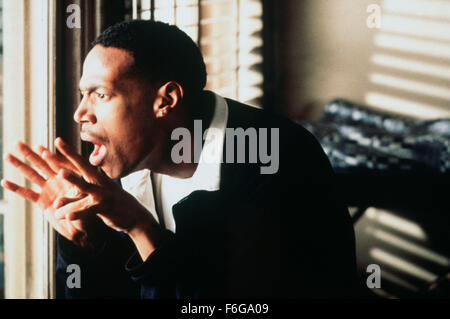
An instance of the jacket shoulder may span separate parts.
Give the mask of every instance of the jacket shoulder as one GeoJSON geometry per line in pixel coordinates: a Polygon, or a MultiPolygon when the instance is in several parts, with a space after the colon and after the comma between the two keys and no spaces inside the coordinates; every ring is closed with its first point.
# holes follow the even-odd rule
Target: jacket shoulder
{"type": "Polygon", "coordinates": [[[279,152],[285,154],[300,155],[304,158],[320,158],[327,167],[329,162],[320,144],[311,132],[298,123],[296,123],[281,115],[268,111],[250,106],[230,99],[226,99],[229,109],[227,128],[236,128],[241,127],[245,129],[250,128],[261,129],[259,128],[278,129],[279,135],[279,152]]]}

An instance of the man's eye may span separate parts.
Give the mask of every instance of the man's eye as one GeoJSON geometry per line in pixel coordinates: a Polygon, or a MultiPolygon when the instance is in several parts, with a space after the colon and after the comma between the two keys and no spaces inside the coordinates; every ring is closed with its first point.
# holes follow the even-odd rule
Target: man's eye
{"type": "Polygon", "coordinates": [[[97,92],[97,96],[101,99],[106,99],[108,96],[106,94],[98,93],[97,92]]]}

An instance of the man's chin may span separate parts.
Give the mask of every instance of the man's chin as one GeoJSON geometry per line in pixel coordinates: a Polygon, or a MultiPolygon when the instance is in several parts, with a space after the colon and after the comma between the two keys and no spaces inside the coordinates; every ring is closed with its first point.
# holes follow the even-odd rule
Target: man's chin
{"type": "Polygon", "coordinates": [[[111,179],[117,179],[122,178],[136,171],[146,168],[146,166],[142,163],[135,165],[126,165],[122,162],[121,165],[107,165],[111,162],[107,162],[105,161],[99,166],[106,175],[111,179]]]}
{"type": "Polygon", "coordinates": [[[104,164],[103,164],[99,166],[104,173],[111,179],[117,179],[122,177],[122,174],[120,174],[120,170],[114,169],[104,164]]]}

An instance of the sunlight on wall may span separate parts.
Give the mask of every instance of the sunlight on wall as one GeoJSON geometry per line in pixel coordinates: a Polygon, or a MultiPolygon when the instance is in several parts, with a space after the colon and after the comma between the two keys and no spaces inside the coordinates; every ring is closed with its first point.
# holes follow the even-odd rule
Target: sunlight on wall
{"type": "Polygon", "coordinates": [[[381,7],[382,13],[381,27],[374,39],[375,51],[371,58],[376,70],[368,76],[373,87],[371,91],[367,93],[365,99],[366,103],[378,109],[398,113],[403,115],[430,119],[435,118],[450,117],[450,2],[433,0],[429,1],[421,0],[383,0],[381,7]],[[432,103],[424,102],[425,98],[431,98],[432,103]],[[421,80],[416,80],[419,75],[421,80]]]}
{"type": "Polygon", "coordinates": [[[410,241],[405,240],[400,237],[379,229],[375,229],[372,227],[367,227],[366,231],[371,234],[377,239],[384,242],[410,253],[420,257],[434,263],[438,264],[443,267],[450,267],[450,259],[429,249],[413,243],[410,241]]]}
{"type": "Polygon", "coordinates": [[[408,281],[404,280],[398,276],[388,271],[384,270],[383,269],[382,275],[383,279],[391,282],[398,286],[402,287],[407,290],[415,292],[419,292],[420,290],[419,288],[409,283],[408,281]]]}
{"type": "Polygon", "coordinates": [[[382,29],[387,32],[397,33],[406,35],[415,36],[425,37],[433,39],[442,40],[450,40],[450,24],[446,22],[438,21],[433,21],[425,20],[421,18],[414,18],[401,16],[390,14],[384,14],[382,18],[382,29]]]}
{"type": "Polygon", "coordinates": [[[366,213],[367,218],[371,219],[379,223],[389,227],[393,229],[406,234],[417,239],[425,241],[427,238],[425,233],[421,227],[415,223],[405,219],[396,216],[387,211],[373,208],[369,208],[366,213]]]}
{"type": "Polygon", "coordinates": [[[415,81],[404,78],[383,74],[374,73],[370,75],[371,82],[377,84],[390,87],[397,88],[403,90],[439,98],[443,99],[450,100],[450,90],[448,87],[433,85],[423,82],[415,81]]]}
{"type": "Polygon", "coordinates": [[[380,34],[375,37],[375,44],[380,47],[402,52],[411,53],[415,53],[433,57],[450,59],[450,44],[442,43],[438,43],[434,41],[410,38],[410,37],[387,34],[380,34]]]}
{"type": "Polygon", "coordinates": [[[385,265],[391,266],[415,277],[427,282],[431,282],[437,279],[437,275],[425,269],[403,259],[393,255],[381,249],[377,248],[371,249],[369,254],[377,261],[381,262],[385,265]]]}
{"type": "Polygon", "coordinates": [[[383,7],[387,12],[407,14],[413,16],[418,16],[426,18],[435,18],[437,19],[444,18],[450,19],[450,2],[442,0],[429,0],[425,1],[421,0],[384,0],[383,7]]]}
{"type": "Polygon", "coordinates": [[[372,57],[372,62],[377,65],[400,70],[412,72],[419,74],[428,75],[447,80],[450,80],[450,67],[448,67],[433,63],[428,63],[413,59],[404,58],[400,58],[383,54],[374,54],[372,57]]]}
{"type": "Polygon", "coordinates": [[[381,276],[381,285],[385,292],[397,294],[400,286],[403,290],[400,294],[423,291],[450,267],[450,258],[445,254],[445,250],[440,250],[431,244],[433,235],[429,237],[421,225],[393,212],[377,208],[369,207],[366,212],[363,219],[356,225],[357,238],[365,244],[359,245],[357,255],[367,264],[373,263],[378,264],[382,267],[381,276]]]}

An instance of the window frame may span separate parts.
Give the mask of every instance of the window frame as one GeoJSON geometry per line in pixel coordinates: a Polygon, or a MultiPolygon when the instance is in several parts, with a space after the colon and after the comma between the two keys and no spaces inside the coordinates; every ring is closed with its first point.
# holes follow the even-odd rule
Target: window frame
{"type": "MultiPolygon", "coordinates": [[[[51,0],[34,1],[18,0],[3,0],[3,32],[4,40],[3,63],[4,77],[3,94],[4,99],[3,108],[3,132],[3,151],[16,153],[15,144],[19,139],[32,146],[43,145],[52,149],[55,129],[55,106],[54,102],[55,92],[54,60],[55,52],[55,2],[51,0]]],[[[53,271],[53,233],[38,207],[9,191],[5,191],[0,207],[4,214],[5,280],[5,298],[48,298],[52,293],[53,280],[50,275],[53,271]]],[[[29,187],[33,186],[16,170],[9,165],[4,165],[4,178],[29,187]]]]}

